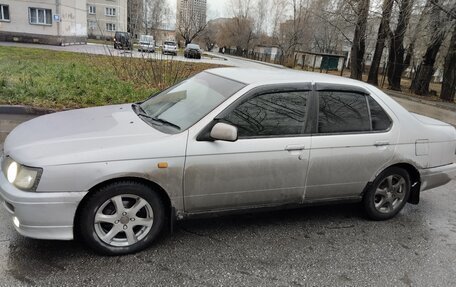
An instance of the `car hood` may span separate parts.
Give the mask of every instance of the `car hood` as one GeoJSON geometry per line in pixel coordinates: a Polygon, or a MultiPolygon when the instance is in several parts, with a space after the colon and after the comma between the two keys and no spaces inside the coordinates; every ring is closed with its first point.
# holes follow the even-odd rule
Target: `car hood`
{"type": "Polygon", "coordinates": [[[154,158],[185,155],[185,134],[183,139],[179,139],[184,133],[177,135],[169,135],[161,132],[142,121],[133,111],[130,104],[124,105],[107,106],[60,112],[39,117],[24,123],[15,128],[8,136],[4,145],[4,153],[22,164],[33,166],[57,165],[118,160],[128,160],[144,158],[154,158]]]}

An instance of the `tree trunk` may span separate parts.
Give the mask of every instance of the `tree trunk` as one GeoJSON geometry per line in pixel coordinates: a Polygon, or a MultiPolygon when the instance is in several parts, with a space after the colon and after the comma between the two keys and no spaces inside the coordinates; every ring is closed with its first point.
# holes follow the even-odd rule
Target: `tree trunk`
{"type": "Polygon", "coordinates": [[[373,85],[378,85],[378,71],[380,66],[386,39],[389,31],[389,27],[392,9],[393,8],[394,0],[384,0],[383,5],[383,9],[381,22],[379,27],[377,40],[375,49],[368,77],[368,83],[375,84],[373,85]]]}
{"type": "MultiPolygon", "coordinates": [[[[440,8],[436,5],[434,5],[431,11],[431,18],[432,30],[433,34],[429,45],[427,48],[422,60],[418,67],[416,74],[414,76],[410,87],[411,91],[418,95],[423,95],[425,96],[429,94],[429,86],[433,75],[435,71],[434,65],[439,51],[445,37],[445,33],[446,17],[442,17],[440,8]]],[[[438,0],[434,0],[437,5],[438,0]]]]}
{"type": "Polygon", "coordinates": [[[358,8],[357,14],[358,16],[354,36],[353,43],[351,49],[351,78],[361,80],[363,71],[363,64],[365,49],[365,38],[367,22],[370,0],[359,0],[357,9],[358,8]]]}
{"type": "Polygon", "coordinates": [[[391,89],[400,91],[401,89],[400,85],[401,81],[401,77],[404,70],[404,54],[405,50],[403,45],[405,33],[408,25],[411,12],[412,4],[412,0],[402,0],[399,13],[398,23],[391,40],[388,61],[388,69],[387,71],[389,87],[391,89]]]}
{"type": "Polygon", "coordinates": [[[438,52],[443,41],[443,35],[440,35],[436,40],[431,43],[428,47],[422,61],[418,67],[417,71],[414,77],[410,88],[415,94],[420,95],[429,95],[429,86],[433,75],[435,71],[434,66],[438,52]]]}
{"type": "Polygon", "coordinates": [[[445,58],[442,87],[440,98],[445,101],[453,102],[455,100],[456,92],[456,24],[453,30],[452,35],[450,42],[448,53],[445,58]]]}

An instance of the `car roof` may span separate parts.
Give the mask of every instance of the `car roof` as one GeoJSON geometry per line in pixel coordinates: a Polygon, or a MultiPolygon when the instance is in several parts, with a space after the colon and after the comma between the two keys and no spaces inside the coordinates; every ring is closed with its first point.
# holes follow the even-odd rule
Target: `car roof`
{"type": "Polygon", "coordinates": [[[343,77],[320,73],[300,71],[289,69],[276,69],[272,70],[240,68],[217,68],[208,70],[207,72],[226,78],[249,85],[250,84],[261,84],[284,83],[301,83],[299,82],[313,83],[317,82],[324,83],[331,83],[344,85],[365,86],[363,82],[343,77]]]}

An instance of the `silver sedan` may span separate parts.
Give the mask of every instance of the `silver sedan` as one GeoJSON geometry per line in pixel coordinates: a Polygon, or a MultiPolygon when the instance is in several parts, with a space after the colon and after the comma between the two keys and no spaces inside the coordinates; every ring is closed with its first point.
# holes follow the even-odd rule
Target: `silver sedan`
{"type": "Polygon", "coordinates": [[[324,202],[359,201],[364,208],[368,217],[374,220],[384,220],[394,217],[406,203],[418,204],[421,192],[447,183],[456,176],[456,131],[454,127],[433,119],[410,113],[378,89],[365,83],[328,75],[290,71],[268,71],[222,68],[202,72],[140,103],[101,107],[61,112],[40,117],[18,126],[5,140],[0,177],[0,195],[16,229],[22,235],[35,238],[70,240],[77,236],[98,253],[115,255],[136,252],[147,247],[176,220],[202,215],[225,213],[242,210],[281,208],[324,202]]]}

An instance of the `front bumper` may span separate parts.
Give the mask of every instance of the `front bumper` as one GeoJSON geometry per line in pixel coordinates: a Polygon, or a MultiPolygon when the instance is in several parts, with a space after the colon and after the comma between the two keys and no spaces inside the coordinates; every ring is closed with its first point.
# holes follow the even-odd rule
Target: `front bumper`
{"type": "Polygon", "coordinates": [[[14,228],[22,235],[28,237],[40,239],[46,239],[69,240],[73,239],[73,224],[77,206],[87,192],[44,193],[36,192],[25,192],[18,189],[9,183],[2,172],[0,172],[0,201],[13,218],[17,218],[14,228]]]}
{"type": "Polygon", "coordinates": [[[456,163],[447,165],[433,168],[425,169],[420,170],[421,180],[421,191],[431,189],[440,186],[444,185],[452,180],[456,179],[456,163]]]}

